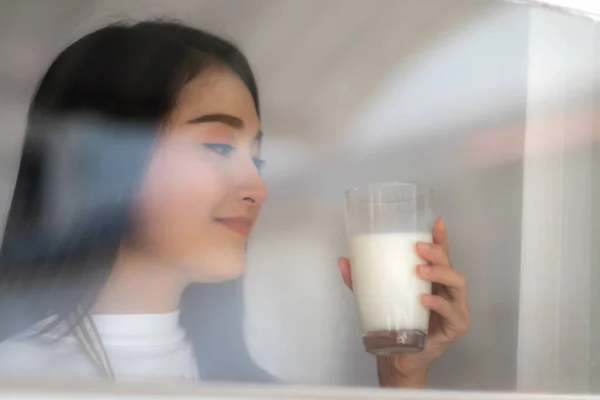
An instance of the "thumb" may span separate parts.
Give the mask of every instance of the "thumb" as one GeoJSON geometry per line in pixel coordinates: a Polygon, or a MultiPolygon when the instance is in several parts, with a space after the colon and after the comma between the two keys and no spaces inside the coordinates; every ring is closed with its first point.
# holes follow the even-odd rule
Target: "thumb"
{"type": "Polygon", "coordinates": [[[449,255],[449,249],[447,237],[446,228],[444,222],[440,217],[435,222],[433,233],[433,242],[441,246],[446,254],[449,255]]]}
{"type": "Polygon", "coordinates": [[[352,282],[351,273],[350,262],[347,258],[343,257],[340,257],[337,262],[341,275],[347,287],[352,290],[352,282]]]}

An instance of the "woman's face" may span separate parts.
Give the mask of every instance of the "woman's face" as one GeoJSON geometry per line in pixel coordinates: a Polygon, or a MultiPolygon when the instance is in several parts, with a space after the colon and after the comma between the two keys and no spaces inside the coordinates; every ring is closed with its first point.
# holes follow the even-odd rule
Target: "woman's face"
{"type": "Polygon", "coordinates": [[[188,280],[199,282],[214,282],[233,278],[242,274],[245,264],[247,239],[258,215],[261,205],[267,197],[267,191],[260,174],[260,123],[251,94],[237,75],[224,68],[213,67],[203,72],[183,89],[176,108],[170,118],[166,134],[162,135],[150,160],[147,174],[142,187],[139,206],[139,226],[135,237],[146,251],[159,260],[182,270],[188,280]]]}

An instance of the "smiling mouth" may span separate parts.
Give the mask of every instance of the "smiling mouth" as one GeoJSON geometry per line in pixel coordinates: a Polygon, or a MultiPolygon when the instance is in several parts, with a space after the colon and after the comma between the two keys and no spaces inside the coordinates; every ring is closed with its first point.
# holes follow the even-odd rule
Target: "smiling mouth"
{"type": "Polygon", "coordinates": [[[221,224],[230,229],[230,230],[243,236],[248,236],[252,227],[254,220],[250,218],[242,217],[234,217],[230,218],[218,218],[214,220],[221,224]]]}

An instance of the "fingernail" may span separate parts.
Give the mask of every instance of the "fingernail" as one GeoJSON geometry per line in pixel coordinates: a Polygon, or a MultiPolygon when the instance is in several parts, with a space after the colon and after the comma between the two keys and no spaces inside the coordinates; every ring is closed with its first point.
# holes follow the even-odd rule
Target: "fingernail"
{"type": "Polygon", "coordinates": [[[442,218],[440,218],[439,221],[439,228],[443,230],[445,229],[445,224],[442,218]]]}
{"type": "Polygon", "coordinates": [[[424,242],[419,242],[421,241],[417,242],[417,247],[423,249],[428,249],[430,245],[431,244],[424,242]]]}
{"type": "Polygon", "coordinates": [[[426,265],[418,265],[418,267],[417,267],[419,272],[424,275],[428,275],[431,271],[431,267],[426,265]]]}

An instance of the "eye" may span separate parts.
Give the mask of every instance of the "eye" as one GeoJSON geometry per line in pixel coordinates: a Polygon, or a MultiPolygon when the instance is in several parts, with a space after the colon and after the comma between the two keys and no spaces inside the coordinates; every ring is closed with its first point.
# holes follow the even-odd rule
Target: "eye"
{"type": "Polygon", "coordinates": [[[266,161],[258,157],[254,157],[252,158],[254,165],[255,163],[256,168],[260,171],[262,170],[266,162],[266,161]]]}
{"type": "Polygon", "coordinates": [[[235,150],[233,146],[225,144],[209,143],[204,143],[203,146],[209,150],[217,154],[225,157],[229,157],[235,150]]]}

